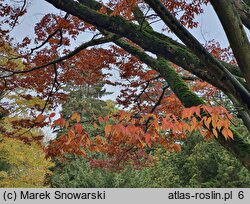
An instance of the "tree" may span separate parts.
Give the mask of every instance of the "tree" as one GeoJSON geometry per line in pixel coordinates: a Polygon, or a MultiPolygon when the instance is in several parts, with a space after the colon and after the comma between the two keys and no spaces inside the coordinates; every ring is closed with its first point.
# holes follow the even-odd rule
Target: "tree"
{"type": "MultiPolygon", "coordinates": [[[[8,66],[2,67],[2,87],[7,88],[6,83],[15,86],[27,87],[27,81],[39,94],[52,108],[56,100],[64,98],[64,93],[60,92],[61,85],[70,80],[79,85],[85,81],[99,81],[103,76],[102,69],[117,66],[121,71],[121,77],[128,80],[133,79],[132,83],[122,92],[123,100],[118,100],[122,105],[129,106],[132,98],[138,107],[137,112],[143,112],[161,114],[169,111],[174,114],[168,119],[172,119],[177,116],[174,128],[180,130],[181,110],[187,113],[184,108],[199,107],[188,112],[193,114],[192,121],[199,121],[199,125],[193,124],[197,128],[209,130],[221,144],[239,159],[246,167],[250,170],[250,149],[249,138],[243,138],[232,126],[228,128],[228,120],[224,119],[225,123],[215,117],[216,113],[202,105],[206,103],[213,106],[214,102],[208,100],[207,93],[215,94],[217,89],[225,94],[230,99],[249,132],[250,116],[250,66],[250,44],[246,34],[244,26],[249,30],[249,1],[225,0],[209,0],[216,12],[227,36],[233,55],[227,50],[209,45],[203,46],[186,28],[196,27],[195,15],[202,13],[202,5],[208,4],[208,0],[199,1],[195,0],[190,1],[130,0],[109,1],[106,3],[93,0],[45,0],[50,4],[66,13],[64,16],[53,14],[46,14],[35,28],[36,37],[32,41],[38,45],[29,52],[25,50],[32,40],[27,37],[16,46],[26,65],[25,70],[16,70],[9,59],[8,66]],[[93,39],[78,46],[72,52],[68,48],[71,41],[78,36],[89,30],[102,37],[97,38],[95,34],[93,39]],[[175,41],[166,35],[156,31],[151,24],[158,19],[184,43],[175,41]],[[109,42],[114,43],[110,49],[97,47],[85,49],[92,46],[103,44],[109,42]],[[196,83],[203,95],[199,93],[189,81],[197,78],[196,83]],[[200,81],[209,83],[202,87],[200,81]],[[138,86],[142,90],[141,94],[137,94],[139,90],[138,86]],[[176,12],[181,9],[180,17],[176,12]],[[152,53],[157,57],[152,57],[148,52],[152,53]],[[167,102],[172,102],[172,108],[167,102]],[[85,73],[84,77],[78,73],[85,73]],[[59,50],[63,47],[63,53],[59,50]],[[21,78],[17,76],[23,74],[21,78]]],[[[1,22],[9,24],[10,28],[2,26],[1,33],[7,40],[11,29],[26,12],[26,0],[24,3],[19,5],[13,4],[1,5],[3,12],[2,16],[11,18],[1,22]]],[[[142,134],[146,138],[146,145],[152,136],[142,134]]],[[[145,122],[147,132],[149,122],[148,118],[145,122]]],[[[142,131],[133,127],[131,130],[142,131]]]]}
{"type": "MultiPolygon", "coordinates": [[[[31,116],[41,107],[44,105],[44,101],[39,98],[30,94],[30,89],[9,87],[9,89],[1,89],[0,98],[0,108],[1,112],[0,117],[0,187],[44,187],[46,177],[52,172],[48,169],[53,166],[53,163],[45,158],[45,154],[43,150],[43,133],[39,127],[39,125],[35,128],[31,128],[35,122],[31,116]]],[[[13,56],[17,53],[7,42],[2,42],[0,49],[0,62],[1,66],[14,66],[18,70],[22,70],[24,67],[21,60],[13,56]],[[15,58],[10,62],[7,58],[15,58]]]]}
{"type": "MultiPolygon", "coordinates": [[[[213,141],[206,142],[203,138],[193,133],[187,140],[183,141],[182,147],[182,151],[175,153],[167,151],[163,148],[159,147],[153,151],[153,156],[158,159],[148,167],[141,166],[136,168],[129,163],[125,163],[122,169],[117,171],[113,168],[108,170],[105,165],[103,169],[92,164],[95,159],[105,159],[105,155],[90,155],[86,158],[72,154],[64,155],[63,159],[60,157],[54,158],[55,165],[52,169],[52,174],[50,178],[51,187],[87,187],[104,187],[108,188],[121,187],[125,187],[129,188],[134,187],[152,187],[164,188],[173,187],[247,187],[250,185],[250,173],[236,159],[220,146],[217,142],[213,141]]],[[[92,137],[98,134],[102,134],[104,127],[100,127],[97,129],[93,128],[90,121],[93,120],[93,114],[98,117],[107,115],[107,110],[112,112],[113,108],[109,109],[106,108],[105,102],[100,100],[95,97],[89,97],[83,86],[72,90],[67,101],[64,103],[62,113],[67,116],[84,109],[81,115],[81,122],[83,125],[83,129],[87,129],[92,137]]],[[[227,102],[223,101],[224,106],[227,106],[227,102]]],[[[92,96],[97,96],[95,93],[92,96]]]]}
{"type": "Polygon", "coordinates": [[[187,188],[191,187],[196,188],[204,187],[211,188],[230,187],[236,188],[249,187],[250,183],[250,173],[245,167],[217,143],[215,141],[211,141],[208,143],[200,137],[194,135],[184,142],[182,151],[177,153],[172,153],[160,148],[154,153],[158,156],[158,161],[154,163],[151,167],[136,169],[128,165],[118,172],[110,171],[105,169],[92,167],[87,159],[73,155],[67,155],[65,160],[63,162],[58,159],[57,158],[55,167],[52,168],[53,173],[51,177],[51,186],[54,187],[105,187],[112,188],[116,187],[125,188],[174,188],[178,187],[187,188]]]}
{"type": "Polygon", "coordinates": [[[45,183],[46,176],[47,176],[52,172],[48,169],[53,166],[53,163],[45,159],[45,155],[40,146],[34,142],[29,145],[25,144],[21,141],[16,139],[6,138],[1,137],[0,148],[0,186],[3,187],[16,187],[14,188],[21,187],[43,187],[45,183]]]}

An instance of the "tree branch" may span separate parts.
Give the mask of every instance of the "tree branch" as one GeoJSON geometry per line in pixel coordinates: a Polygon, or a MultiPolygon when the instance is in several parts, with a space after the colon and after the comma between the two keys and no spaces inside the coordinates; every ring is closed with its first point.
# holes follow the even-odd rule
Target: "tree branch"
{"type": "Polygon", "coordinates": [[[238,13],[232,0],[210,0],[210,1],[216,12],[224,29],[235,57],[239,65],[239,67],[242,71],[242,73],[243,73],[249,88],[250,88],[250,44],[248,38],[244,29],[238,13]]]}
{"type": "MultiPolygon", "coordinates": [[[[207,81],[213,85],[221,89],[225,89],[239,99],[239,101],[246,110],[246,111],[250,112],[250,95],[242,85],[233,77],[229,71],[224,68],[219,62],[217,62],[221,67],[221,68],[226,70],[221,70],[215,65],[208,60],[205,64],[201,61],[188,50],[183,48],[183,46],[177,46],[173,44],[173,40],[165,41],[161,40],[155,36],[150,33],[143,30],[140,30],[140,26],[126,20],[119,16],[112,16],[104,15],[98,12],[93,10],[87,6],[74,1],[58,0],[45,0],[52,4],[56,7],[65,11],[89,23],[95,25],[99,29],[104,29],[108,31],[116,34],[120,36],[126,37],[146,50],[152,52],[158,56],[162,56],[185,69],[190,70],[194,74],[200,77],[205,76],[207,81]],[[210,66],[213,66],[213,72],[211,72],[211,68],[210,66]],[[203,70],[203,75],[201,74],[200,70],[203,70]],[[210,75],[210,81],[209,79],[208,75],[210,75]]],[[[89,2],[95,2],[92,0],[85,0],[89,2]]]]}
{"type": "Polygon", "coordinates": [[[234,4],[240,16],[242,22],[250,31],[250,6],[247,5],[244,1],[234,0],[233,0],[234,2],[234,4]]]}
{"type": "MultiPolygon", "coordinates": [[[[207,65],[208,71],[214,73],[215,77],[223,81],[230,81],[229,87],[228,87],[231,93],[241,100],[241,102],[246,111],[250,114],[250,94],[247,90],[228,70],[215,58],[209,53],[191,33],[182,25],[179,22],[169,11],[163,3],[159,0],[145,0],[149,5],[161,18],[164,22],[179,38],[181,40],[187,45],[203,63],[207,65]]],[[[222,2],[216,0],[216,2],[222,2]]],[[[215,0],[210,1],[212,2],[215,0]]],[[[249,64],[250,67],[250,61],[249,64]]],[[[235,32],[230,32],[233,33],[235,32]]]]}
{"type": "Polygon", "coordinates": [[[8,77],[18,74],[28,73],[39,69],[44,68],[51,65],[61,62],[68,59],[72,57],[84,49],[88,48],[88,47],[97,45],[105,43],[112,41],[115,37],[116,36],[106,36],[98,39],[92,39],[92,40],[85,43],[84,43],[78,47],[73,51],[68,54],[54,60],[50,62],[43,65],[37,66],[27,70],[19,71],[14,71],[10,70],[0,67],[0,69],[6,72],[8,72],[11,74],[7,74],[4,76],[5,78],[8,77]]]}

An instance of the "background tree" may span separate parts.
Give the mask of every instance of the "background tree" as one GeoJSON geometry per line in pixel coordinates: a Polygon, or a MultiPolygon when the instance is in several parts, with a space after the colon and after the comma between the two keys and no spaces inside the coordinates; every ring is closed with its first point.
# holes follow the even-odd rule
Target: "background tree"
{"type": "MultiPolygon", "coordinates": [[[[159,146],[155,149],[150,151],[153,156],[158,159],[149,166],[144,166],[136,167],[126,162],[122,169],[115,171],[104,166],[97,166],[92,162],[96,159],[100,159],[105,160],[105,155],[99,154],[89,154],[87,158],[71,154],[64,155],[63,159],[60,157],[54,158],[55,166],[51,169],[53,173],[50,178],[51,187],[69,187],[74,188],[83,187],[87,188],[94,187],[112,188],[117,187],[124,188],[139,187],[159,187],[157,188],[181,187],[250,187],[250,176],[249,172],[246,168],[242,167],[241,163],[225,150],[216,142],[211,140],[207,143],[198,133],[194,133],[182,142],[182,151],[177,153],[170,152],[159,146]]],[[[98,134],[104,134],[104,127],[94,128],[90,121],[94,120],[94,117],[103,117],[109,113],[114,113],[114,108],[107,109],[107,105],[105,101],[101,101],[92,90],[90,96],[84,87],[76,88],[69,93],[68,99],[63,106],[62,113],[66,116],[71,115],[75,112],[81,112],[78,110],[84,110],[81,114],[81,123],[84,129],[87,129],[92,137],[98,134]]],[[[217,96],[217,102],[220,102],[230,110],[231,105],[224,96],[222,100],[217,96]]],[[[101,86],[97,86],[97,90],[101,90],[101,86]]],[[[234,124],[238,121],[234,119],[234,124]]],[[[242,131],[242,127],[238,130],[242,131]]]]}
{"type": "Polygon", "coordinates": [[[110,100],[105,101],[100,98],[104,96],[110,94],[104,87],[104,83],[100,83],[98,84],[87,84],[78,86],[74,85],[68,85],[65,91],[69,90],[69,93],[67,99],[62,106],[62,115],[66,118],[70,116],[74,113],[77,112],[80,114],[82,127],[91,135],[95,136],[99,134],[92,125],[96,118],[103,117],[107,115],[115,113],[117,110],[115,107],[115,102],[110,100]],[[96,135],[93,135],[94,130],[96,135]]]}
{"type": "Polygon", "coordinates": [[[56,166],[52,169],[53,173],[51,177],[51,183],[52,187],[70,187],[74,188],[81,187],[103,187],[114,188],[118,187],[123,188],[174,188],[178,187],[187,188],[199,188],[210,187],[219,188],[223,187],[234,188],[244,188],[250,186],[250,175],[248,170],[230,154],[214,141],[207,142],[196,136],[192,136],[189,140],[185,141],[181,152],[177,153],[169,152],[160,148],[155,153],[159,160],[150,167],[136,169],[129,165],[126,166],[121,170],[117,172],[111,171],[101,168],[92,167],[87,159],[72,155],[67,155],[65,161],[55,160],[56,166]]]}
{"type": "Polygon", "coordinates": [[[10,188],[27,187],[31,188],[38,187],[44,187],[46,177],[52,172],[48,169],[53,166],[53,163],[45,159],[45,155],[43,151],[39,145],[33,142],[29,145],[25,144],[21,141],[16,139],[6,138],[1,137],[0,148],[0,187],[10,188]]]}
{"type": "MultiPolygon", "coordinates": [[[[34,95],[34,93],[31,93],[31,89],[26,88],[26,89],[10,87],[10,89],[1,89],[0,98],[0,178],[0,187],[44,187],[45,179],[51,172],[49,168],[53,167],[53,163],[45,158],[45,154],[43,150],[43,133],[38,123],[36,128],[30,128],[37,122],[31,116],[44,105],[44,101],[34,95]]],[[[10,63],[8,58],[15,58],[16,51],[6,42],[2,42],[0,49],[0,66],[14,66],[18,70],[22,70],[24,67],[20,59],[13,59],[10,63]]]]}

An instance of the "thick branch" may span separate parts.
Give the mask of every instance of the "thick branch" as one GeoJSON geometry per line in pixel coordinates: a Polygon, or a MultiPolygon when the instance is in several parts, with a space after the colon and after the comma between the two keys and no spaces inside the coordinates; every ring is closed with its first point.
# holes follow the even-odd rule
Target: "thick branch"
{"type": "Polygon", "coordinates": [[[101,14],[82,4],[80,4],[74,1],[58,0],[45,0],[52,4],[56,7],[76,16],[81,19],[89,23],[94,25],[98,28],[104,29],[115,34],[126,37],[136,43],[144,49],[152,52],[157,55],[162,56],[180,66],[190,71],[194,74],[202,78],[202,76],[210,83],[222,89],[226,89],[238,98],[243,107],[249,112],[250,100],[250,95],[242,85],[236,80],[231,81],[232,75],[226,76],[229,74],[217,69],[218,72],[212,73],[206,70],[208,66],[201,62],[189,50],[179,46],[174,45],[170,42],[161,40],[153,35],[145,31],[139,29],[141,27],[125,20],[119,16],[110,16],[101,14]],[[203,74],[198,72],[203,68],[203,74]],[[210,75],[210,79],[206,75],[210,75]],[[198,71],[196,70],[201,69],[198,71]]]}
{"type": "MultiPolygon", "coordinates": [[[[186,107],[202,104],[203,102],[197,95],[188,89],[187,85],[183,81],[179,75],[172,69],[169,63],[166,59],[170,60],[176,64],[188,70],[189,69],[194,74],[198,76],[202,76],[197,70],[203,70],[204,78],[209,79],[206,75],[210,75],[212,83],[220,84],[226,86],[230,86],[230,81],[223,78],[213,79],[214,75],[211,76],[209,72],[204,73],[207,68],[207,66],[202,63],[187,49],[172,42],[172,40],[164,40],[150,33],[139,29],[141,27],[125,20],[121,17],[117,16],[113,16],[103,15],[82,4],[80,4],[74,1],[62,0],[45,0],[57,7],[85,21],[94,25],[99,29],[100,28],[116,34],[120,36],[126,37],[136,43],[144,49],[163,57],[156,60],[150,57],[143,51],[139,52],[135,49],[128,52],[136,56],[144,62],[157,70],[166,80],[177,96],[186,107]],[[223,83],[219,82],[223,80],[223,83]],[[195,74],[196,70],[197,74],[195,74]]],[[[219,138],[220,138],[222,144],[232,151],[233,154],[250,170],[250,152],[249,143],[246,142],[235,132],[235,141],[227,140],[220,134],[219,138]]],[[[81,0],[82,2],[95,2],[92,0],[81,0]]],[[[231,90],[235,96],[238,90],[231,90]]],[[[122,47],[126,50],[124,46],[122,47]]]]}
{"type": "MultiPolygon", "coordinates": [[[[250,94],[247,90],[221,63],[208,52],[190,32],[183,26],[179,22],[169,11],[163,3],[159,0],[145,0],[150,6],[161,18],[167,26],[169,26],[172,31],[189,47],[204,64],[206,64],[210,72],[220,75],[218,77],[222,80],[229,80],[231,83],[229,88],[231,93],[234,92],[235,95],[238,90],[240,92],[237,98],[243,99],[245,104],[244,107],[250,115],[250,94]]],[[[216,2],[221,2],[220,0],[216,2]]]]}
{"type": "Polygon", "coordinates": [[[243,0],[246,4],[250,7],[250,0],[243,0]]]}
{"type": "MultiPolygon", "coordinates": [[[[149,66],[158,71],[161,75],[168,83],[170,87],[186,108],[187,107],[196,106],[204,103],[195,93],[190,90],[183,80],[170,65],[169,62],[162,58],[158,59],[155,59],[149,56],[145,53],[137,48],[124,41],[120,39],[116,41],[117,45],[118,45],[131,54],[135,56],[149,66]]],[[[230,139],[226,140],[223,135],[219,132],[219,135],[217,139],[221,144],[223,146],[233,154],[237,158],[241,161],[244,166],[250,170],[250,146],[249,142],[245,141],[237,132],[232,129],[234,136],[234,140],[230,139]]]]}
{"type": "Polygon", "coordinates": [[[249,6],[245,3],[243,2],[245,1],[233,0],[236,8],[240,16],[242,22],[250,31],[250,6],[249,6]]]}
{"type": "Polygon", "coordinates": [[[242,72],[243,73],[248,85],[249,88],[250,86],[250,44],[237,11],[232,0],[210,0],[210,1],[216,12],[224,29],[231,46],[232,50],[242,72]]]}

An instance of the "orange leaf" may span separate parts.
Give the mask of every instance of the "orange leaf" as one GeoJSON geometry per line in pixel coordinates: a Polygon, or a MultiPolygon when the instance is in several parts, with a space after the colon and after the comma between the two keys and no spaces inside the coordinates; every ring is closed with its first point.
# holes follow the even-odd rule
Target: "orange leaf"
{"type": "Polygon", "coordinates": [[[81,120],[81,116],[78,114],[76,118],[77,123],[79,123],[81,120]]]}
{"type": "Polygon", "coordinates": [[[187,124],[187,123],[183,122],[182,125],[183,129],[188,131],[189,133],[191,130],[190,126],[187,124]]]}
{"type": "Polygon", "coordinates": [[[200,107],[196,107],[195,110],[196,115],[200,117],[200,107]]]}
{"type": "Polygon", "coordinates": [[[163,118],[162,123],[162,128],[164,131],[168,129],[168,123],[166,119],[167,118],[163,118]]]}
{"type": "Polygon", "coordinates": [[[108,115],[104,117],[104,122],[106,123],[108,121],[109,117],[108,115]]]}
{"type": "Polygon", "coordinates": [[[69,121],[65,121],[65,128],[68,128],[69,126],[69,121]]]}
{"type": "Polygon", "coordinates": [[[217,129],[220,131],[222,127],[222,124],[220,120],[219,120],[217,124],[217,129]]]}
{"type": "Polygon", "coordinates": [[[131,120],[131,124],[135,125],[136,124],[136,120],[134,118],[131,120]]]}
{"type": "Polygon", "coordinates": [[[59,120],[61,128],[62,127],[65,125],[65,119],[61,118],[59,120]]]}
{"type": "Polygon", "coordinates": [[[233,139],[233,134],[231,130],[227,128],[223,128],[222,132],[223,136],[227,139],[229,137],[233,139]]]}
{"type": "Polygon", "coordinates": [[[233,139],[234,139],[232,131],[229,129],[228,130],[228,136],[233,139]]]}
{"type": "Polygon", "coordinates": [[[99,116],[98,121],[100,124],[104,122],[103,118],[101,116],[100,118],[99,116]]]}
{"type": "Polygon", "coordinates": [[[181,146],[178,144],[174,144],[173,147],[176,152],[180,152],[181,150],[181,146]]]}
{"type": "Polygon", "coordinates": [[[218,116],[213,114],[212,117],[212,126],[215,128],[217,125],[218,116]]]}
{"type": "Polygon", "coordinates": [[[79,114],[76,112],[75,113],[74,112],[70,118],[71,120],[75,120],[79,114]]]}
{"type": "Polygon", "coordinates": [[[98,128],[98,126],[94,121],[94,124],[93,125],[96,130],[98,128]]]}
{"type": "Polygon", "coordinates": [[[121,120],[125,118],[126,116],[126,112],[124,111],[120,111],[120,116],[119,120],[121,120]]]}
{"type": "Polygon", "coordinates": [[[87,136],[86,141],[88,146],[92,145],[91,144],[91,141],[87,136]]]}
{"type": "Polygon", "coordinates": [[[196,128],[197,128],[198,123],[197,122],[196,118],[194,116],[192,119],[192,122],[190,130],[191,132],[196,128]]]}
{"type": "Polygon", "coordinates": [[[41,114],[39,114],[35,120],[36,123],[40,123],[44,121],[45,120],[45,116],[44,116],[41,114]]]}
{"type": "Polygon", "coordinates": [[[214,128],[213,127],[212,131],[215,136],[218,137],[218,134],[216,129],[214,128]]]}
{"type": "Polygon", "coordinates": [[[111,125],[106,125],[105,128],[105,134],[108,135],[110,134],[111,129],[111,125]]]}
{"type": "Polygon", "coordinates": [[[75,136],[75,132],[71,129],[68,133],[69,138],[74,138],[75,136]]]}
{"type": "Polygon", "coordinates": [[[210,116],[207,120],[204,120],[204,122],[207,128],[209,129],[211,121],[212,120],[210,116]]]}

